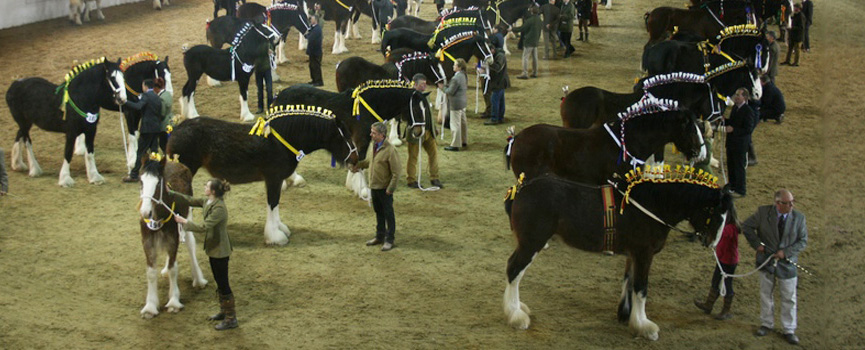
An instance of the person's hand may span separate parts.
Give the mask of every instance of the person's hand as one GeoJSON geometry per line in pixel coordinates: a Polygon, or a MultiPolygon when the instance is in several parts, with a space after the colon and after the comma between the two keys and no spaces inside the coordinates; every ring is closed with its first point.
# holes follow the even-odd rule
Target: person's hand
{"type": "Polygon", "coordinates": [[[727,126],[726,125],[725,130],[728,133],[732,133],[733,131],[733,127],[731,126],[727,126]]]}
{"type": "Polygon", "coordinates": [[[780,260],[783,259],[785,259],[785,255],[783,250],[779,250],[772,256],[780,260]]]}
{"type": "Polygon", "coordinates": [[[392,195],[393,193],[392,191],[388,190],[386,190],[386,194],[388,195],[392,195]]]}
{"type": "Polygon", "coordinates": [[[182,224],[186,224],[188,221],[188,220],[181,216],[177,214],[175,214],[174,217],[175,222],[182,224]]]}
{"type": "Polygon", "coordinates": [[[8,193],[7,192],[3,191],[0,191],[0,196],[4,196],[8,193]]]}
{"type": "Polygon", "coordinates": [[[351,172],[356,173],[359,171],[358,167],[355,165],[351,165],[350,170],[351,172]]]}
{"type": "Polygon", "coordinates": [[[437,85],[438,88],[443,88],[444,84],[442,82],[438,82],[437,85]]]}
{"type": "Polygon", "coordinates": [[[732,107],[735,103],[732,97],[728,96],[726,99],[725,103],[728,107],[732,107]]]}
{"type": "Polygon", "coordinates": [[[763,253],[765,251],[765,247],[761,245],[762,246],[760,246],[755,250],[759,253],[763,253]]]}

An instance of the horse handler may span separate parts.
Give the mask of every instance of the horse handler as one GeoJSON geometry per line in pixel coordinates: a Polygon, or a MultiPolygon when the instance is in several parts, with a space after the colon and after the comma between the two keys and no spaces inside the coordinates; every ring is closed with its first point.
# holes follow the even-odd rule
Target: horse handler
{"type": "Polygon", "coordinates": [[[221,179],[213,178],[206,183],[204,190],[205,197],[194,198],[177,192],[172,192],[178,199],[187,201],[190,206],[203,207],[204,221],[201,225],[176,214],[174,216],[176,222],[185,225],[185,229],[194,232],[205,232],[204,249],[209,258],[214,279],[217,285],[217,293],[219,298],[220,312],[207,318],[212,321],[223,321],[215,326],[215,330],[225,330],[239,327],[236,316],[235,301],[229,282],[228,274],[229,270],[228,264],[232,249],[230,238],[227,231],[228,212],[223,198],[225,193],[231,190],[228,182],[221,179]]]}
{"type": "MultiPolygon", "coordinates": [[[[441,188],[444,188],[439,178],[439,170],[437,152],[436,133],[435,126],[430,118],[425,121],[425,125],[426,131],[422,138],[415,137],[411,130],[407,131],[408,147],[408,159],[406,169],[406,177],[409,188],[420,188],[418,169],[418,159],[419,158],[421,145],[426,153],[428,158],[429,173],[431,185],[441,188]]],[[[414,88],[421,93],[425,92],[427,86],[426,77],[421,73],[416,73],[413,78],[414,88]]]]}
{"type": "Polygon", "coordinates": [[[394,248],[395,216],[393,208],[393,193],[396,189],[399,175],[401,171],[401,165],[398,154],[394,147],[386,141],[387,125],[382,122],[376,122],[371,127],[370,135],[374,143],[372,159],[365,159],[352,168],[353,173],[361,169],[369,168],[369,187],[371,191],[371,198],[377,221],[375,238],[366,242],[367,246],[383,244],[381,251],[388,251],[394,248]]]}

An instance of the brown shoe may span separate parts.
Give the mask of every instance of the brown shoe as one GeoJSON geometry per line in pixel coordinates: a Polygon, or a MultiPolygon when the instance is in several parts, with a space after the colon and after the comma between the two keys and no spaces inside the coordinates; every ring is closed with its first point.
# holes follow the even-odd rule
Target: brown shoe
{"type": "Polygon", "coordinates": [[[367,241],[365,245],[370,246],[379,245],[383,243],[382,241],[376,238],[374,238],[372,239],[367,241]]]}

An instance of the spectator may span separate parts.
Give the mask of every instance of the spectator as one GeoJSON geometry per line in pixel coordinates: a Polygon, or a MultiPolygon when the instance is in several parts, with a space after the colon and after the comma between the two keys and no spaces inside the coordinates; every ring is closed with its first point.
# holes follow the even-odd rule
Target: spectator
{"type": "Polygon", "coordinates": [[[9,191],[9,182],[8,175],[5,168],[5,157],[4,152],[2,148],[0,148],[0,196],[5,196],[9,191]]]}
{"type": "MultiPolygon", "coordinates": [[[[695,300],[694,304],[707,314],[711,313],[715,302],[719,296],[720,286],[722,271],[726,274],[734,274],[738,264],[739,260],[738,242],[741,231],[741,225],[736,214],[735,205],[728,210],[726,219],[726,223],[723,229],[721,237],[715,249],[720,265],[715,265],[709,293],[705,301],[695,300]]],[[[732,318],[731,307],[734,295],[733,282],[733,277],[727,277],[723,279],[725,292],[723,308],[715,318],[719,320],[726,320],[732,318]]]]}
{"type": "Polygon", "coordinates": [[[555,4],[555,0],[549,0],[549,2],[540,7],[540,11],[543,17],[543,29],[542,27],[544,42],[544,50],[543,59],[545,60],[557,57],[557,48],[559,41],[557,34],[560,12],[559,8],[555,4]],[[552,47],[553,55],[549,56],[550,47],[552,47]]]}
{"type": "Polygon", "coordinates": [[[570,0],[563,0],[561,11],[560,20],[558,27],[558,30],[560,34],[560,39],[565,48],[564,58],[568,57],[575,51],[574,47],[570,44],[573,29],[575,14],[575,8],[574,3],[570,0]]]}
{"type": "Polygon", "coordinates": [[[257,90],[257,110],[256,114],[261,114],[271,107],[273,100],[272,74],[271,69],[270,62],[268,62],[267,69],[262,70],[256,67],[255,72],[255,78],[257,90]],[[264,104],[265,100],[264,98],[265,94],[267,105],[264,104]]]}
{"type": "MultiPolygon", "coordinates": [[[[428,118],[425,122],[425,132],[421,139],[416,137],[410,130],[407,134],[408,152],[408,159],[406,169],[406,177],[409,188],[419,188],[418,158],[420,154],[420,147],[422,146],[427,155],[430,181],[432,186],[444,188],[439,178],[439,172],[437,155],[436,130],[432,118],[428,118]]],[[[420,92],[425,92],[427,85],[426,77],[421,73],[416,73],[413,78],[414,88],[420,92]]]]}
{"type": "Polygon", "coordinates": [[[733,96],[734,105],[726,122],[725,130],[728,135],[726,142],[727,162],[729,174],[729,181],[726,187],[734,196],[740,198],[746,196],[746,173],[747,155],[754,123],[754,111],[747,105],[748,95],[748,91],[744,88],[739,88],[733,96]]]}
{"type": "Polygon", "coordinates": [[[772,80],[765,76],[762,80],[762,90],[763,92],[760,100],[761,104],[760,111],[760,118],[764,121],[771,119],[775,120],[776,124],[781,124],[784,119],[784,114],[786,110],[786,106],[783,93],[779,90],[772,80]]]}
{"type": "Polygon", "coordinates": [[[142,111],[142,117],[140,123],[140,136],[138,140],[138,153],[134,164],[128,175],[122,179],[123,182],[130,183],[138,182],[139,170],[143,157],[152,152],[157,152],[163,119],[162,114],[162,103],[160,97],[154,93],[154,81],[151,79],[145,79],[142,84],[142,92],[139,97],[139,101],[133,102],[128,99],[125,105],[131,108],[142,111]]]}
{"type": "Polygon", "coordinates": [[[801,46],[804,36],[805,19],[801,11],[801,4],[796,4],[794,7],[794,13],[792,17],[792,26],[788,33],[789,43],[785,61],[779,64],[785,65],[799,66],[799,58],[801,46]],[[794,61],[791,65],[790,59],[792,54],[794,54],[794,61]]]}
{"type": "Polygon", "coordinates": [[[578,18],[578,24],[580,35],[578,39],[580,41],[588,42],[588,31],[589,23],[591,18],[592,2],[591,0],[577,0],[576,7],[577,14],[578,18]]]}
{"type": "Polygon", "coordinates": [[[768,72],[767,74],[769,79],[774,83],[778,72],[778,67],[780,52],[780,47],[776,39],[776,35],[774,31],[768,31],[765,36],[766,39],[769,44],[768,49],[769,53],[768,72]]]}
{"type": "Polygon", "coordinates": [[[763,266],[760,272],[760,286],[761,326],[754,334],[758,336],[766,336],[774,328],[774,288],[777,283],[780,290],[781,310],[780,315],[783,334],[786,341],[791,344],[799,344],[799,338],[794,334],[797,327],[797,271],[798,255],[807,246],[807,229],[805,215],[793,209],[794,198],[791,192],[782,188],[774,194],[775,205],[760,206],[756,212],[742,224],[743,232],[749,243],[756,251],[756,266],[763,266]],[[763,265],[767,259],[773,259],[773,261],[763,265]]]}
{"type": "Polygon", "coordinates": [[[487,125],[495,125],[503,123],[505,110],[505,89],[509,87],[510,83],[507,71],[507,64],[506,57],[503,50],[496,46],[493,50],[494,59],[492,64],[490,65],[488,74],[490,75],[489,88],[492,91],[491,98],[492,109],[490,119],[483,124],[487,125]]]}
{"type": "Polygon", "coordinates": [[[523,43],[522,66],[522,74],[516,78],[521,79],[528,79],[528,66],[529,58],[532,58],[532,78],[537,77],[537,62],[538,58],[537,51],[538,42],[542,31],[542,24],[538,14],[538,7],[530,7],[528,17],[523,20],[523,25],[512,29],[515,32],[521,33],[521,39],[523,43]]]}
{"type": "Polygon", "coordinates": [[[310,29],[305,35],[308,41],[306,52],[309,57],[309,65],[310,75],[312,80],[308,83],[314,86],[323,86],[323,82],[321,70],[322,54],[322,39],[323,35],[321,26],[318,24],[318,20],[316,16],[309,17],[310,25],[310,29]]]}
{"type": "Polygon", "coordinates": [[[384,122],[376,122],[371,127],[370,135],[374,144],[373,153],[371,159],[366,159],[358,163],[352,170],[356,172],[358,169],[369,168],[371,200],[376,216],[377,223],[375,237],[366,242],[367,246],[383,244],[381,251],[389,251],[394,247],[395,224],[395,216],[393,208],[393,193],[396,189],[399,174],[401,170],[398,153],[392,145],[386,140],[387,126],[384,122]]]}
{"type": "Polygon", "coordinates": [[[812,22],[813,16],[813,2],[810,0],[803,0],[801,3],[802,7],[802,11],[804,18],[804,37],[803,48],[805,52],[810,52],[810,37],[809,33],[812,22]]]}
{"type": "Polygon", "coordinates": [[[443,149],[450,151],[459,151],[461,147],[463,148],[467,147],[467,122],[465,112],[467,104],[467,79],[465,71],[466,67],[466,61],[459,57],[454,63],[453,69],[455,73],[446,87],[441,83],[439,83],[439,89],[444,88],[444,92],[446,93],[449,106],[450,126],[453,137],[451,144],[443,149]]]}

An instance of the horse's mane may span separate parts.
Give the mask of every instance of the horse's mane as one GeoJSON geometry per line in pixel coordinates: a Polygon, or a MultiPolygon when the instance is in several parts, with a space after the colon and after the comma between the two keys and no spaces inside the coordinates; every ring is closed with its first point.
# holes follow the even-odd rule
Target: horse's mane
{"type": "Polygon", "coordinates": [[[235,35],[231,42],[229,44],[233,47],[237,47],[241,42],[246,35],[253,27],[253,23],[248,21],[243,23],[243,25],[238,31],[235,35]]]}
{"type": "MultiPolygon", "coordinates": [[[[479,34],[478,32],[473,30],[469,30],[451,35],[443,40],[442,41],[441,49],[444,50],[449,48],[457,44],[462,42],[473,38],[479,34]]],[[[435,33],[432,40],[436,39],[435,33]]]]}
{"type": "Polygon", "coordinates": [[[150,52],[141,52],[134,55],[126,58],[122,60],[120,66],[120,70],[124,72],[130,67],[138,63],[150,61],[158,61],[158,56],[150,52]]]}
{"type": "Polygon", "coordinates": [[[704,74],[704,79],[709,80],[717,76],[736,69],[742,68],[746,66],[746,62],[739,60],[741,61],[730,62],[714,68],[704,74]]]}
{"type": "MultiPolygon", "coordinates": [[[[161,169],[162,165],[161,162],[163,155],[159,153],[150,153],[148,157],[142,167],[142,173],[146,174],[150,174],[158,177],[162,174],[161,169]]],[[[171,160],[169,157],[168,159],[170,162],[171,160]]]]}
{"type": "Polygon", "coordinates": [[[390,89],[394,88],[401,89],[413,89],[413,84],[405,81],[392,79],[388,79],[386,80],[370,80],[365,82],[361,84],[352,92],[351,97],[356,98],[361,94],[367,90],[372,89],[390,89]]]}
{"type": "Polygon", "coordinates": [[[663,168],[659,166],[649,169],[644,172],[639,167],[635,170],[631,170],[625,174],[625,181],[628,185],[624,193],[623,204],[620,210],[624,210],[624,204],[628,204],[630,194],[634,187],[645,183],[662,184],[688,184],[701,186],[710,189],[719,189],[718,177],[702,170],[685,165],[685,166],[678,165],[673,170],[670,165],[664,165],[663,168]]]}
{"type": "Polygon", "coordinates": [[[299,7],[297,4],[291,3],[278,3],[267,7],[267,11],[269,12],[275,10],[282,10],[297,11],[299,7]]]}
{"type": "Polygon", "coordinates": [[[411,61],[422,60],[427,60],[431,58],[431,56],[428,52],[416,51],[402,56],[399,61],[395,62],[395,64],[398,70],[401,70],[402,65],[406,63],[411,61]]]}
{"type": "Polygon", "coordinates": [[[756,25],[752,24],[741,24],[739,25],[727,26],[721,30],[719,34],[716,38],[719,42],[729,38],[736,37],[741,37],[745,36],[754,37],[758,37],[762,36],[762,32],[760,30],[756,25]]]}
{"type": "Polygon", "coordinates": [[[100,57],[102,58],[92,59],[87,62],[78,65],[72,68],[65,76],[63,85],[67,85],[76,77],[81,73],[91,68],[96,65],[106,62],[106,57],[100,57]]]}
{"type": "MultiPolygon", "coordinates": [[[[271,108],[268,112],[267,118],[259,118],[253,126],[249,134],[252,135],[267,137],[271,134],[271,123],[284,117],[292,117],[284,119],[290,119],[293,121],[310,119],[314,118],[333,122],[335,118],[332,111],[328,109],[316,106],[298,105],[278,105],[271,108]]],[[[308,125],[316,122],[307,122],[308,125]]]]}
{"type": "Polygon", "coordinates": [[[479,8],[476,6],[470,6],[472,7],[463,8],[465,9],[461,8],[454,7],[450,9],[446,9],[441,12],[441,16],[443,19],[446,18],[451,15],[457,14],[461,12],[479,11],[479,8]]]}
{"type": "Polygon", "coordinates": [[[642,81],[642,88],[645,90],[658,86],[675,83],[693,83],[700,84],[705,83],[705,79],[703,75],[686,72],[673,72],[673,73],[654,75],[642,81]]]}
{"type": "Polygon", "coordinates": [[[678,101],[669,99],[659,99],[651,97],[639,101],[630,106],[623,112],[618,113],[618,117],[622,122],[641,116],[664,112],[679,111],[678,101]]]}

